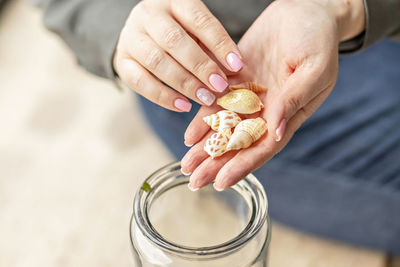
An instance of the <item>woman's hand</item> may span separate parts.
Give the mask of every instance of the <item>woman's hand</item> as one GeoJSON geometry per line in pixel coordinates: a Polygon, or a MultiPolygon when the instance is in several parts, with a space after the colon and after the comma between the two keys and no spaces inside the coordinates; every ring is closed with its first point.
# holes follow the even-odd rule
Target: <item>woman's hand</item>
{"type": "Polygon", "coordinates": [[[215,96],[211,90],[218,92],[224,91],[228,85],[226,76],[222,67],[231,72],[238,72],[243,66],[238,48],[220,23],[200,0],[144,0],[134,7],[121,33],[114,59],[114,67],[123,82],[140,94],[161,106],[176,111],[189,111],[192,107],[186,96],[201,104],[210,105],[214,102],[215,96]],[[165,85],[169,85],[172,89],[165,85]]]}
{"type": "Polygon", "coordinates": [[[269,89],[267,93],[258,94],[266,107],[260,112],[251,116],[262,116],[268,123],[268,134],[263,137],[249,148],[239,151],[231,151],[216,159],[212,159],[202,150],[205,141],[211,133],[209,127],[202,121],[203,117],[221,109],[215,105],[211,107],[203,107],[196,116],[189,126],[185,134],[185,143],[189,145],[196,144],[185,156],[182,160],[182,172],[187,173],[192,173],[189,187],[194,190],[202,187],[215,180],[214,187],[218,190],[222,190],[234,184],[251,172],[260,167],[282,149],[301,125],[325,100],[333,88],[337,78],[338,68],[338,42],[358,34],[364,29],[364,12],[362,0],[347,1],[295,0],[279,0],[272,3],[260,16],[250,28],[239,43],[239,47],[246,61],[246,65],[239,75],[231,76],[230,81],[234,84],[245,81],[253,81],[269,89]]]}

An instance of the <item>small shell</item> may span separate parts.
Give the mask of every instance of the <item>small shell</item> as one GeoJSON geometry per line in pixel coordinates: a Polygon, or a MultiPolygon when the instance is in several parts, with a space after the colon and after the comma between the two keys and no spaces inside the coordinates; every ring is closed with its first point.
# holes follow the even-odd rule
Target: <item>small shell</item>
{"type": "Polygon", "coordinates": [[[245,89],[237,89],[239,90],[234,90],[221,97],[217,100],[217,104],[224,108],[238,113],[245,114],[251,114],[261,110],[263,107],[263,105],[257,94],[249,90],[245,89]]]}
{"type": "Polygon", "coordinates": [[[258,93],[265,92],[268,90],[267,88],[253,82],[243,82],[245,83],[236,84],[238,85],[233,85],[229,86],[229,90],[247,89],[253,91],[254,93],[258,93]]]}
{"type": "Polygon", "coordinates": [[[264,135],[267,129],[267,125],[264,119],[260,118],[250,119],[244,120],[237,125],[229,141],[227,146],[227,150],[236,150],[249,147],[252,143],[256,142],[260,137],[264,135]]]}
{"type": "Polygon", "coordinates": [[[223,110],[209,116],[204,117],[203,119],[214,131],[218,131],[229,128],[230,129],[236,126],[241,120],[241,119],[235,112],[227,110],[223,110]]]}
{"type": "Polygon", "coordinates": [[[232,134],[230,129],[226,129],[219,132],[213,134],[206,142],[204,146],[204,150],[213,158],[218,157],[227,152],[226,148],[230,138],[232,134]]]}

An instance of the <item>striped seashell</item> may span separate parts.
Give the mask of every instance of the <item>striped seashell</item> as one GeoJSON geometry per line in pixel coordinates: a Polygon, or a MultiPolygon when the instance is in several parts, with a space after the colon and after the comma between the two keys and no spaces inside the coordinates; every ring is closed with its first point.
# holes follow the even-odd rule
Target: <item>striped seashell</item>
{"type": "Polygon", "coordinates": [[[255,93],[260,93],[265,92],[268,90],[267,88],[253,82],[243,82],[245,83],[236,84],[238,85],[233,85],[229,86],[229,90],[247,89],[252,91],[255,93]]]}
{"type": "Polygon", "coordinates": [[[238,89],[232,91],[217,99],[217,104],[225,109],[239,113],[244,114],[251,114],[260,111],[264,107],[261,101],[257,95],[250,90],[246,89],[238,89]]]}
{"type": "Polygon", "coordinates": [[[225,129],[223,130],[218,132],[211,135],[209,139],[208,138],[204,146],[204,150],[212,157],[210,158],[215,158],[220,156],[224,154],[227,150],[226,148],[230,138],[232,134],[230,129],[225,129]]]}
{"type": "Polygon", "coordinates": [[[223,110],[209,116],[204,117],[203,119],[214,131],[218,131],[229,128],[230,129],[236,126],[241,120],[241,119],[235,112],[226,110],[223,110]]]}
{"type": "Polygon", "coordinates": [[[261,118],[257,118],[255,119],[247,119],[240,122],[236,127],[229,141],[227,146],[227,150],[237,150],[248,147],[255,142],[264,135],[267,129],[267,124],[265,120],[261,118]]]}

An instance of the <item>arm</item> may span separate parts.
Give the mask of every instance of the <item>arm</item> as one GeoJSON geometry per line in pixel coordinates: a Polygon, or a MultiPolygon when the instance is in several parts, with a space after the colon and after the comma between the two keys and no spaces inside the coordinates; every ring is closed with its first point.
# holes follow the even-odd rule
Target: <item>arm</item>
{"type": "Polygon", "coordinates": [[[67,44],[73,51],[77,57],[79,64],[83,66],[91,72],[102,77],[113,78],[114,74],[112,66],[112,57],[122,28],[131,10],[140,0],[65,0],[61,1],[53,0],[35,0],[43,10],[44,14],[44,24],[50,30],[58,34],[67,44]]]}

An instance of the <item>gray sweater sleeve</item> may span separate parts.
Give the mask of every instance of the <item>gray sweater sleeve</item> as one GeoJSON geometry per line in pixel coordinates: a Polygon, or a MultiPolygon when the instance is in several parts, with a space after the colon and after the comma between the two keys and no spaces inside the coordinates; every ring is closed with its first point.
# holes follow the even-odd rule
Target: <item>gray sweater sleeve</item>
{"type": "Polygon", "coordinates": [[[378,41],[385,38],[390,38],[400,40],[400,0],[364,0],[366,19],[366,31],[349,41],[342,42],[340,45],[340,52],[343,54],[355,52],[366,48],[372,45],[378,41]]]}
{"type": "Polygon", "coordinates": [[[131,10],[140,0],[34,0],[34,2],[42,8],[44,15],[44,23],[47,28],[60,36],[74,52],[80,65],[84,67],[89,71],[99,76],[110,78],[114,77],[112,62],[113,52],[124,24],[131,10]]]}
{"type": "MultiPolygon", "coordinates": [[[[44,22],[47,28],[58,34],[70,47],[76,55],[79,63],[91,72],[97,75],[109,78],[114,78],[112,59],[115,46],[122,28],[131,10],[140,0],[31,0],[40,5],[44,12],[44,22]]],[[[366,30],[363,34],[351,40],[340,44],[340,53],[351,53],[368,47],[379,40],[387,37],[400,38],[400,0],[364,0],[367,17],[366,30]]],[[[203,0],[235,39],[239,39],[255,19],[271,1],[261,0],[203,0]]]]}

